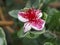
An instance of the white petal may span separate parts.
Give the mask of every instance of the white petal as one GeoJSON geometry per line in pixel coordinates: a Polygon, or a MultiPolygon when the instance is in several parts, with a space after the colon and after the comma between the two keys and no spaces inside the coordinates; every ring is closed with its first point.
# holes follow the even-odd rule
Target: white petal
{"type": "Polygon", "coordinates": [[[40,12],[38,15],[39,18],[42,17],[42,13],[40,12]]]}
{"type": "Polygon", "coordinates": [[[20,13],[24,14],[24,12],[19,12],[18,15],[18,19],[23,22],[27,22],[29,20],[25,18],[21,15],[20,14],[20,13]]]}
{"type": "Polygon", "coordinates": [[[30,23],[25,23],[24,26],[24,32],[30,31],[31,27],[30,23]]]}

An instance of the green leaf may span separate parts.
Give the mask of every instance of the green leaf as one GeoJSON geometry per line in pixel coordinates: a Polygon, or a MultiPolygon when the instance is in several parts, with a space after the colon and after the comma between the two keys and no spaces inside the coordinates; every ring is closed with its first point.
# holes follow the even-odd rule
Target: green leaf
{"type": "MultiPolygon", "coordinates": [[[[54,13],[50,19],[50,20],[47,25],[49,25],[48,28],[50,30],[60,31],[60,12],[56,12],[58,13],[54,13]]],[[[49,18],[48,17],[48,19],[49,19],[49,18]]]]}
{"type": "Polygon", "coordinates": [[[5,34],[2,28],[0,26],[0,45],[7,45],[6,38],[5,39],[5,34]]]}
{"type": "Polygon", "coordinates": [[[22,28],[17,32],[17,36],[20,38],[22,38],[26,36],[29,32],[25,33],[24,32],[23,28],[22,28]]]}
{"type": "Polygon", "coordinates": [[[24,33],[23,28],[19,31],[18,30],[17,36],[20,38],[26,38],[24,37],[32,39],[33,38],[35,38],[39,35],[33,34],[29,32],[24,33]]]}
{"type": "Polygon", "coordinates": [[[3,45],[3,41],[4,42],[2,38],[0,38],[0,45],[3,45]]]}
{"type": "Polygon", "coordinates": [[[44,45],[55,45],[53,43],[49,42],[45,42],[44,45]]]}
{"type": "Polygon", "coordinates": [[[48,1],[44,0],[43,1],[43,3],[48,5],[50,3],[56,1],[54,0],[46,0],[48,1]]]}
{"type": "Polygon", "coordinates": [[[48,15],[46,14],[48,13],[43,12],[43,14],[42,18],[46,21],[48,15]]]}
{"type": "Polygon", "coordinates": [[[34,34],[29,32],[25,37],[30,39],[34,39],[38,37],[40,35],[38,34],[34,34]]]}
{"type": "Polygon", "coordinates": [[[44,28],[40,31],[31,31],[30,33],[36,34],[40,34],[38,35],[45,33],[45,28],[44,28]]]}
{"type": "Polygon", "coordinates": [[[42,30],[38,32],[36,31],[30,31],[26,36],[26,37],[32,39],[40,37],[38,36],[40,35],[44,33],[45,33],[45,29],[42,30]]]}
{"type": "Polygon", "coordinates": [[[50,15],[54,15],[54,14],[59,12],[57,9],[48,7],[46,12],[50,15]]]}
{"type": "Polygon", "coordinates": [[[56,15],[54,14],[60,12],[58,10],[54,8],[50,8],[48,7],[47,11],[46,11],[48,15],[47,19],[47,23],[49,23],[52,17],[52,16],[55,17],[52,15],[56,15]]]}
{"type": "Polygon", "coordinates": [[[57,36],[49,31],[46,31],[44,34],[45,37],[49,39],[52,39],[53,37],[53,39],[57,37],[57,36]]]}
{"type": "Polygon", "coordinates": [[[26,4],[25,8],[31,8],[31,2],[32,1],[28,0],[26,4]]]}
{"type": "Polygon", "coordinates": [[[22,29],[17,32],[17,36],[20,38],[24,37],[24,35],[23,28],[20,28],[22,29]]]}
{"type": "Polygon", "coordinates": [[[43,0],[42,4],[43,2],[43,4],[42,8],[41,8],[44,13],[46,11],[48,7],[48,6],[50,3],[56,1],[54,0],[46,0],[48,1],[44,0],[43,0]]]}
{"type": "Polygon", "coordinates": [[[38,8],[40,3],[39,0],[35,0],[35,2],[31,5],[35,8],[38,8]]]}
{"type": "Polygon", "coordinates": [[[23,38],[23,45],[39,45],[37,40],[35,39],[23,38]]]}
{"type": "Polygon", "coordinates": [[[9,15],[14,18],[18,18],[18,14],[19,10],[13,10],[9,12],[9,15]]]}
{"type": "Polygon", "coordinates": [[[32,39],[36,38],[40,35],[44,33],[45,33],[45,29],[43,29],[43,30],[38,32],[36,31],[31,31],[24,33],[23,28],[19,31],[18,30],[17,36],[20,38],[26,37],[27,38],[32,39]]]}
{"type": "Polygon", "coordinates": [[[32,0],[34,1],[31,0],[31,6],[38,9],[39,7],[39,10],[42,5],[43,5],[42,0],[32,0]]]}

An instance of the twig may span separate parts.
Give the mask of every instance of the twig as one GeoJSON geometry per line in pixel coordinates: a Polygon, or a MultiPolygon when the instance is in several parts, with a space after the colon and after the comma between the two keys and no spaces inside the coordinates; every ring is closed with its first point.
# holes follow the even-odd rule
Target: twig
{"type": "Polygon", "coordinates": [[[11,33],[14,33],[14,30],[9,26],[4,27],[11,33]]]}
{"type": "Polygon", "coordinates": [[[0,21],[0,26],[9,26],[13,25],[14,22],[12,21],[0,21]]]}
{"type": "MultiPolygon", "coordinates": [[[[2,12],[3,8],[1,6],[0,8],[0,19],[1,17],[2,21],[6,21],[3,15],[3,10],[2,12]]],[[[10,33],[14,33],[14,31],[10,26],[6,26],[3,28],[6,28],[10,33]]]]}

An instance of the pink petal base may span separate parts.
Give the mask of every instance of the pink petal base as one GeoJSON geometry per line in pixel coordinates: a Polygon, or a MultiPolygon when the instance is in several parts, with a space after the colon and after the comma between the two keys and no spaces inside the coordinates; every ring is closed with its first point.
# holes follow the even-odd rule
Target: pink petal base
{"type": "Polygon", "coordinates": [[[35,20],[37,21],[31,23],[31,27],[36,30],[42,30],[44,28],[45,22],[44,20],[40,19],[39,20],[35,20]]]}

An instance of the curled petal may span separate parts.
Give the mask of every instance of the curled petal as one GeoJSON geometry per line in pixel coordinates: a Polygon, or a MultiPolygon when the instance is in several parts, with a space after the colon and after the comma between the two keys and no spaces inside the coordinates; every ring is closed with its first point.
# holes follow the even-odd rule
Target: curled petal
{"type": "Polygon", "coordinates": [[[25,12],[19,12],[18,15],[18,19],[23,22],[27,22],[29,20],[25,18],[25,12]]]}
{"type": "Polygon", "coordinates": [[[44,28],[45,22],[44,20],[40,19],[37,20],[31,23],[31,27],[36,30],[42,30],[44,28]]]}
{"type": "Polygon", "coordinates": [[[28,22],[24,24],[24,32],[26,32],[30,30],[31,28],[30,22],[29,24],[28,22]]]}
{"type": "Polygon", "coordinates": [[[42,12],[40,10],[36,10],[36,14],[38,17],[38,18],[42,17],[42,12]]]}
{"type": "Polygon", "coordinates": [[[38,14],[38,18],[42,17],[42,13],[41,12],[38,14]]]}

